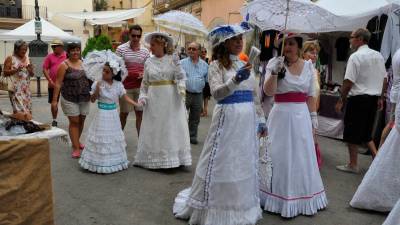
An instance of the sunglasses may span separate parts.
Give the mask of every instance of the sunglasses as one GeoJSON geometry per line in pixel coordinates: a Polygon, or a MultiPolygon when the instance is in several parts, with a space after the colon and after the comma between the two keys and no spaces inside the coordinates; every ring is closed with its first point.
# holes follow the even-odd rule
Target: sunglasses
{"type": "Polygon", "coordinates": [[[142,35],[136,35],[132,34],[131,37],[133,38],[137,37],[135,38],[141,38],[142,35]]]}
{"type": "Polygon", "coordinates": [[[197,51],[197,48],[195,48],[189,47],[188,50],[193,51],[197,51]]]}

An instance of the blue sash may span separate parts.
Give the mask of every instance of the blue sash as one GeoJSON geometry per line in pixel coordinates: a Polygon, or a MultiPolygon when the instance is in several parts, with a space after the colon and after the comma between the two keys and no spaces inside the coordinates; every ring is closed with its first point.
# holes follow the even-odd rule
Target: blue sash
{"type": "Polygon", "coordinates": [[[99,109],[108,110],[113,110],[117,108],[117,107],[116,103],[108,103],[98,102],[98,107],[99,109]]]}
{"type": "Polygon", "coordinates": [[[253,95],[252,91],[242,90],[240,91],[236,91],[231,95],[226,97],[218,102],[218,104],[231,104],[249,102],[253,102],[253,95]]]}

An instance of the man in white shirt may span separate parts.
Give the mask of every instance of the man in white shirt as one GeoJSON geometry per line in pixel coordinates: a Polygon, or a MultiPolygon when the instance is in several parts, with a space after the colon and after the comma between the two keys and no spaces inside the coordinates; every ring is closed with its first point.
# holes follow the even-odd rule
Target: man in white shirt
{"type": "Polygon", "coordinates": [[[377,109],[381,110],[383,106],[383,100],[386,87],[385,83],[386,75],[385,65],[383,57],[380,53],[369,48],[367,44],[371,36],[370,32],[365,29],[361,28],[352,32],[350,40],[351,49],[356,50],[349,58],[343,83],[341,90],[341,97],[336,105],[336,111],[341,112],[343,105],[347,101],[344,119],[344,127],[343,139],[348,145],[350,160],[349,164],[337,166],[337,169],[346,172],[359,173],[357,161],[358,159],[358,146],[366,142],[374,158],[376,154],[377,150],[372,138],[372,130],[377,109]]]}

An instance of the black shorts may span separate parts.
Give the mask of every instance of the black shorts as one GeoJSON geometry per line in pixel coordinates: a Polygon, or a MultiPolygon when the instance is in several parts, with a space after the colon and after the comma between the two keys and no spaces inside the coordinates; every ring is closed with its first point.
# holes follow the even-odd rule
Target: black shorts
{"type": "Polygon", "coordinates": [[[372,140],[372,132],[375,118],[377,110],[377,103],[379,98],[378,96],[362,95],[354,96],[348,98],[344,118],[344,127],[343,140],[348,143],[355,144],[360,145],[358,144],[366,143],[372,140]]]}
{"type": "Polygon", "coordinates": [[[203,90],[203,99],[209,99],[211,97],[211,93],[209,84],[210,83],[206,82],[204,87],[203,90]]]}
{"type": "MultiPolygon", "coordinates": [[[[48,103],[51,103],[53,98],[54,92],[54,88],[48,88],[48,103]]],[[[61,92],[58,97],[57,102],[59,101],[60,97],[61,92]]]]}

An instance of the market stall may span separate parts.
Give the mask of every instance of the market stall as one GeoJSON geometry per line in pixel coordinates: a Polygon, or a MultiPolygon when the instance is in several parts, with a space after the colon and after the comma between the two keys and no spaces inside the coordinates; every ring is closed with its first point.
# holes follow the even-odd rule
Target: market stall
{"type": "Polygon", "coordinates": [[[54,225],[53,208],[53,198],[49,140],[56,138],[63,140],[67,140],[67,133],[63,130],[55,127],[43,126],[36,122],[34,124],[39,125],[43,131],[17,135],[17,133],[22,133],[24,126],[28,130],[31,128],[25,126],[32,126],[32,124],[24,124],[20,122],[10,122],[9,118],[0,114],[0,213],[0,218],[1,224],[15,225],[24,224],[54,225]],[[10,127],[12,124],[17,126],[10,127]],[[10,128],[7,132],[6,127],[10,128]]]}

